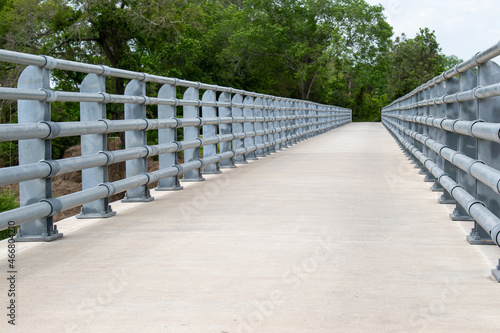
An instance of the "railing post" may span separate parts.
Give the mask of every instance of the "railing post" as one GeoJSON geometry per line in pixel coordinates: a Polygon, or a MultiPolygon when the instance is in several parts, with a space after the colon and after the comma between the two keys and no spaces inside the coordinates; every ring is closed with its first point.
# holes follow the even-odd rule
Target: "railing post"
{"type": "MultiPolygon", "coordinates": [[[[263,107],[263,100],[261,97],[257,97],[254,101],[254,105],[257,107],[254,110],[254,116],[257,117],[263,117],[263,109],[260,108],[263,107]]],[[[254,123],[254,129],[257,134],[261,134],[264,129],[264,123],[259,121],[254,123]]],[[[255,138],[255,143],[256,145],[260,145],[264,143],[264,137],[266,136],[261,135],[257,135],[255,138]]],[[[264,149],[258,149],[256,152],[256,157],[265,157],[266,155],[264,149]]]]}
{"type": "MultiPolygon", "coordinates": [[[[80,214],[75,217],[79,219],[102,218],[113,217],[116,213],[110,207],[108,198],[104,198],[83,205],[80,214]]],[[[81,156],[97,154],[100,151],[107,151],[107,134],[91,134],[81,136],[81,156]]],[[[100,184],[108,182],[108,166],[103,166],[82,170],[82,190],[93,188],[100,184]]],[[[106,106],[104,103],[90,102],[80,102],[80,121],[94,121],[106,118],[106,106]]],[[[105,93],[105,77],[94,74],[88,74],[81,83],[80,92],[85,93],[105,93]]]]}
{"type": "MultiPolygon", "coordinates": [[[[220,124],[219,127],[220,135],[225,135],[232,134],[232,124],[220,124]]],[[[223,106],[219,106],[218,110],[219,114],[219,117],[231,117],[231,107],[223,106]]],[[[230,158],[228,159],[222,160],[220,164],[220,168],[235,168],[236,166],[234,162],[234,158],[230,158]]],[[[220,152],[222,153],[227,152],[232,150],[232,141],[226,141],[224,142],[220,142],[220,152]]],[[[222,92],[219,96],[219,103],[231,103],[231,94],[228,92],[222,92]]]]}
{"type": "MultiPolygon", "coordinates": [[[[439,106],[437,117],[444,118],[458,119],[458,103],[452,103],[450,104],[443,104],[439,106]]],[[[450,95],[459,92],[459,79],[452,77],[446,82],[440,83],[442,95],[450,95]]],[[[454,150],[457,150],[457,135],[454,133],[446,131],[442,129],[438,131],[441,133],[441,138],[440,142],[444,145],[449,147],[454,150]]],[[[457,167],[448,161],[441,157],[444,172],[448,174],[453,180],[457,181],[457,167]]],[[[439,198],[438,202],[442,204],[456,204],[455,200],[448,191],[443,191],[443,195],[439,198]]]]}
{"type": "MultiPolygon", "coordinates": [[[[263,136],[263,142],[267,145],[268,143],[269,145],[272,140],[272,134],[270,134],[271,129],[269,119],[269,104],[270,100],[269,100],[268,96],[264,96],[263,99],[263,105],[264,107],[262,111],[262,116],[263,116],[265,120],[262,127],[263,129],[267,134],[263,136]]],[[[272,148],[273,147],[269,146],[264,149],[265,156],[271,154],[271,150],[272,148]]]]}
{"type": "MultiPolygon", "coordinates": [[[[241,94],[235,94],[232,99],[233,106],[232,107],[232,114],[233,118],[239,117],[243,117],[243,110],[240,106],[243,102],[243,98],[241,94]]],[[[244,129],[243,124],[235,121],[232,125],[232,130],[234,135],[244,133],[244,129]]],[[[244,139],[234,139],[233,142],[233,149],[244,148],[244,139]]],[[[244,154],[233,157],[236,164],[246,164],[247,162],[244,154]]]]}
{"type": "MultiPolygon", "coordinates": [[[[147,185],[142,185],[126,191],[125,197],[121,202],[148,202],[155,199],[151,196],[147,185]]],[[[125,134],[125,148],[127,149],[145,146],[147,144],[146,131],[127,131],[125,134]]],[[[147,158],[136,158],[138,159],[126,160],[126,177],[128,178],[142,174],[147,172],[147,158]]],[[[146,106],[143,104],[137,104],[125,103],[125,119],[142,119],[146,118],[146,106]]],[[[131,80],[127,85],[125,89],[125,95],[132,96],[146,96],[146,85],[144,81],[136,80],[131,80]]]]}
{"type": "MultiPolygon", "coordinates": [[[[478,119],[482,121],[494,123],[500,123],[499,104],[500,106],[500,97],[491,97],[478,101],[478,119]]],[[[478,139],[478,160],[482,161],[490,166],[495,167],[500,165],[500,145],[493,141],[478,139]]],[[[491,212],[497,216],[500,216],[500,206],[498,202],[498,194],[489,187],[481,182],[477,182],[477,190],[478,200],[482,201],[491,212]]],[[[493,61],[489,61],[479,66],[479,86],[485,86],[500,83],[500,66],[493,61]]],[[[491,239],[490,235],[476,222],[474,222],[474,227],[467,239],[472,244],[495,244],[491,239]]]]}
{"type": "MultiPolygon", "coordinates": [[[[44,68],[33,66],[28,66],[22,73],[18,81],[18,88],[36,90],[45,89],[47,94],[47,101],[18,100],[18,123],[27,123],[50,122],[50,104],[52,97],[50,90],[50,76],[49,67],[44,68]]],[[[16,241],[51,241],[63,236],[63,234],[57,232],[57,228],[53,225],[53,217],[58,211],[57,205],[53,205],[53,211],[51,216],[22,224],[16,237],[16,241]]],[[[18,144],[19,154],[19,165],[37,163],[42,160],[51,161],[51,137],[44,139],[40,139],[20,140],[18,144]]],[[[52,179],[50,177],[43,179],[36,179],[22,182],[19,184],[20,198],[20,206],[23,207],[39,202],[41,200],[50,200],[52,197],[52,179]]],[[[47,64],[51,64],[51,58],[47,58],[47,64]]]]}
{"type": "MultiPolygon", "coordinates": [[[[184,141],[190,141],[200,139],[200,130],[198,126],[192,127],[184,127],[184,141]]],[[[184,174],[182,181],[189,182],[195,182],[204,181],[204,178],[202,177],[200,169],[194,169],[196,170],[189,171],[184,174]]],[[[191,162],[200,159],[200,148],[191,148],[184,150],[184,162],[191,162]]],[[[183,107],[183,118],[199,118],[199,106],[185,105],[183,107]]],[[[195,101],[199,101],[199,89],[191,87],[184,92],[183,98],[186,100],[195,101]]]]}
{"type": "MultiPolygon", "coordinates": [[[[254,130],[254,122],[248,122],[246,121],[243,126],[244,127],[244,131],[247,136],[244,140],[244,145],[247,149],[255,145],[256,140],[255,136],[248,137],[254,130]]],[[[254,98],[250,96],[246,96],[243,102],[244,106],[243,113],[243,117],[250,118],[254,117],[254,98]]],[[[251,152],[247,152],[245,155],[246,160],[257,160],[256,151],[251,152]]]]}
{"type": "MultiPolygon", "coordinates": [[[[184,188],[180,185],[179,176],[174,176],[172,177],[166,178],[159,181],[158,186],[155,190],[158,191],[176,191],[184,188]]],[[[166,144],[177,141],[177,128],[158,129],[158,144],[166,144]]],[[[177,164],[178,162],[178,152],[171,152],[159,155],[159,169],[165,169],[177,164]]],[[[174,105],[158,105],[158,119],[167,119],[176,118],[177,114],[177,107],[174,105]]],[[[158,93],[158,98],[165,99],[176,99],[176,86],[174,85],[165,84],[160,89],[158,93]]]]}
{"type": "MultiPolygon", "coordinates": [[[[461,152],[470,158],[477,159],[477,139],[466,135],[458,135],[458,147],[457,151],[461,152]]],[[[459,102],[459,111],[457,119],[462,119],[466,121],[474,121],[478,119],[478,103],[475,99],[470,101],[459,102]]],[[[477,198],[477,193],[476,184],[477,180],[465,171],[458,169],[457,172],[457,183],[463,186],[465,190],[474,197],[477,198]]],[[[477,87],[477,76],[473,71],[469,70],[460,74],[460,91],[466,91],[471,90],[477,87]]],[[[461,205],[457,203],[453,213],[449,216],[454,221],[473,221],[466,211],[461,205]]]]}
{"type": "Polygon", "coordinates": [[[273,119],[274,119],[273,123],[274,135],[275,146],[274,147],[274,152],[281,150],[281,144],[277,143],[281,135],[280,131],[279,133],[280,127],[280,121],[276,118],[279,116],[279,112],[278,107],[279,109],[280,105],[279,99],[273,96],[272,101],[272,107],[271,111],[273,119]]]}
{"type": "MultiPolygon", "coordinates": [[[[204,125],[202,128],[203,138],[209,138],[217,136],[217,125],[204,125]]],[[[202,118],[213,118],[217,117],[217,111],[216,107],[210,106],[202,106],[202,118]]],[[[217,144],[210,145],[203,146],[203,157],[208,157],[213,156],[217,154],[217,144]]],[[[203,174],[220,174],[221,172],[218,163],[208,165],[203,168],[203,174]]],[[[202,97],[202,101],[207,102],[216,102],[216,92],[213,90],[206,90],[202,97]]]]}
{"type": "MultiPolygon", "coordinates": [[[[427,179],[432,179],[432,175],[428,171],[424,165],[419,161],[417,166],[420,166],[419,174],[423,175],[425,176],[424,181],[427,181],[427,179]]],[[[418,103],[421,99],[425,98],[424,92],[419,92],[410,99],[410,103],[418,103]]],[[[427,107],[420,106],[420,107],[416,106],[416,116],[422,116],[426,115],[427,107]]],[[[425,135],[427,132],[427,127],[423,124],[417,124],[417,129],[416,131],[420,134],[425,135]]],[[[416,146],[422,153],[427,154],[427,147],[423,143],[416,141],[416,146]]]]}
{"type": "MultiPolygon", "coordinates": [[[[425,100],[436,97],[431,95],[430,89],[426,89],[418,94],[418,101],[425,100]]],[[[425,182],[430,182],[435,183],[437,180],[432,173],[425,171],[424,174],[426,175],[424,179],[425,182]]],[[[430,158],[435,162],[433,151],[424,144],[423,147],[423,152],[430,158]]],[[[431,129],[427,126],[423,124],[423,130],[422,134],[426,136],[432,137],[431,133],[431,129]]],[[[423,106],[422,116],[430,116],[429,106],[423,106]]]]}
{"type": "Polygon", "coordinates": [[[287,146],[291,146],[291,142],[290,138],[291,132],[290,126],[291,122],[289,118],[292,113],[292,111],[291,109],[293,105],[291,100],[287,99],[285,102],[285,104],[286,108],[284,116],[288,119],[285,120],[285,127],[287,128],[285,133],[286,141],[285,141],[287,146]]]}
{"type": "Polygon", "coordinates": [[[280,110],[279,114],[282,119],[280,122],[280,126],[282,130],[281,135],[282,142],[281,145],[282,148],[287,148],[287,132],[288,132],[286,128],[286,119],[285,121],[287,106],[287,102],[285,99],[281,98],[279,104],[281,109],[280,110]]]}

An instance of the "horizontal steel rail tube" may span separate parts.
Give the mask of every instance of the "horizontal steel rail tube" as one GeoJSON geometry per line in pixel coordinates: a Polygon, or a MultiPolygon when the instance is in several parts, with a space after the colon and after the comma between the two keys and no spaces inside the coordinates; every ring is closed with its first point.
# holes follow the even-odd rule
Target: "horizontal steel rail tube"
{"type": "Polygon", "coordinates": [[[70,172],[79,171],[90,168],[94,167],[103,166],[107,164],[108,158],[103,154],[91,154],[93,155],[80,156],[71,158],[67,158],[55,161],[46,161],[50,164],[53,163],[57,163],[58,171],[53,170],[50,176],[53,177],[57,175],[65,174],[70,172]]]}
{"type": "Polygon", "coordinates": [[[46,138],[50,135],[51,131],[49,125],[45,123],[34,123],[32,124],[0,124],[0,141],[9,141],[31,139],[41,139],[46,138]]]}
{"type": "Polygon", "coordinates": [[[220,141],[218,136],[213,137],[200,139],[202,142],[201,146],[211,145],[219,143],[220,141]]]}
{"type": "Polygon", "coordinates": [[[130,148],[121,150],[113,151],[106,152],[112,156],[113,156],[113,161],[114,163],[125,162],[125,161],[134,159],[143,158],[147,156],[148,154],[148,149],[144,147],[137,147],[135,148],[130,148]]]}
{"type": "MultiPolygon", "coordinates": [[[[143,130],[151,130],[167,128],[187,127],[214,124],[218,124],[218,118],[205,119],[201,118],[193,118],[189,119],[177,118],[177,120],[173,119],[164,119],[160,120],[152,119],[108,120],[73,122],[59,122],[50,124],[46,123],[20,124],[0,124],[0,141],[9,141],[31,139],[43,139],[51,136],[51,125],[57,129],[58,133],[56,137],[61,137],[76,136],[92,134],[116,133],[128,131],[143,130]]],[[[490,125],[476,124],[474,134],[479,138],[484,138],[485,134],[482,126],[490,125]]],[[[240,117],[234,122],[250,122],[254,120],[253,118],[240,117]]],[[[300,125],[295,125],[284,128],[280,128],[278,132],[294,129],[301,127],[300,125]]],[[[233,118],[226,118],[224,123],[233,123],[233,118]]],[[[491,138],[494,124],[492,124],[488,134],[491,138]]],[[[324,124],[328,122],[316,122],[308,124],[317,125],[324,124]]],[[[343,118],[342,120],[348,121],[351,118],[343,118]]],[[[256,135],[265,135],[265,133],[256,135]]],[[[499,127],[500,125],[494,125],[499,127]]]]}
{"type": "Polygon", "coordinates": [[[488,49],[475,55],[474,57],[457,65],[452,69],[447,71],[436,77],[432,79],[426,83],[415,89],[410,93],[396,100],[389,105],[389,107],[404,101],[425,90],[435,85],[436,84],[450,79],[454,76],[465,72],[479,65],[483,64],[492,59],[500,55],[500,42],[499,42],[488,49]]]}
{"type": "Polygon", "coordinates": [[[407,122],[421,124],[445,130],[451,132],[486,140],[500,143],[500,124],[477,121],[469,121],[441,118],[436,118],[431,116],[419,117],[408,116],[386,115],[386,117],[401,120],[407,122]]]}
{"type": "Polygon", "coordinates": [[[100,199],[104,198],[108,196],[108,189],[104,186],[98,186],[93,188],[76,192],[60,197],[56,199],[50,199],[53,200],[58,200],[61,206],[58,209],[62,211],[76,207],[80,205],[100,199]]]}
{"type": "Polygon", "coordinates": [[[48,96],[46,92],[41,90],[34,90],[14,88],[10,88],[0,87],[0,99],[13,100],[18,100],[23,99],[32,100],[45,101],[48,96]]]}
{"type": "Polygon", "coordinates": [[[228,152],[224,152],[220,154],[219,154],[221,158],[221,161],[224,160],[231,158],[233,158],[235,155],[234,151],[226,151],[228,152]]]}
{"type": "Polygon", "coordinates": [[[52,211],[52,206],[47,202],[41,202],[29,205],[18,208],[0,213],[0,230],[3,230],[9,228],[9,223],[10,221],[14,222],[14,225],[18,226],[24,223],[35,220],[39,218],[46,217],[50,215],[52,211]]]}
{"type": "MultiPolygon", "coordinates": [[[[78,136],[92,134],[102,134],[107,133],[108,129],[108,125],[102,121],[83,121],[79,122],[66,122],[52,123],[58,128],[59,132],[56,137],[78,136]]],[[[17,138],[13,140],[18,140],[17,138]]]]}
{"type": "MultiPolygon", "coordinates": [[[[71,71],[116,77],[147,82],[152,82],[177,86],[192,87],[200,89],[221,91],[263,98],[268,98],[274,100],[284,100],[295,101],[294,99],[290,99],[267,95],[224,87],[196,82],[165,77],[143,73],[107,67],[108,66],[85,64],[72,61],[56,59],[46,56],[39,56],[4,50],[0,50],[0,61],[5,61],[19,64],[58,69],[62,70],[71,71]]],[[[338,111],[347,110],[344,108],[336,107],[331,110],[338,111]]],[[[319,105],[321,104],[309,102],[312,105],[319,105]]]]}
{"type": "Polygon", "coordinates": [[[424,166],[437,177],[440,183],[450,194],[475,220],[481,227],[489,233],[498,246],[500,246],[500,219],[492,213],[482,204],[471,195],[463,188],[441,170],[438,166],[405,140],[389,126],[390,130],[403,145],[416,157],[418,155],[414,152],[419,152],[420,158],[426,159],[424,166]]]}
{"type": "Polygon", "coordinates": [[[8,167],[0,168],[0,186],[2,186],[21,182],[23,181],[41,178],[45,178],[49,176],[51,171],[51,167],[45,163],[35,163],[33,164],[29,164],[17,166],[8,167]]]}
{"type": "Polygon", "coordinates": [[[227,134],[223,135],[218,135],[219,139],[218,140],[219,142],[223,142],[232,141],[234,139],[234,135],[232,134],[227,134]]]}
{"type": "Polygon", "coordinates": [[[188,127],[196,127],[200,126],[202,122],[201,119],[197,118],[177,118],[178,126],[179,128],[188,127]]]}
{"type": "Polygon", "coordinates": [[[490,236],[495,243],[500,246],[500,221],[497,216],[496,216],[484,206],[480,204],[475,204],[470,207],[469,213],[472,218],[477,221],[481,221],[480,225],[490,234],[490,236]]]}
{"type": "Polygon", "coordinates": [[[202,141],[198,139],[195,140],[178,142],[177,143],[179,147],[178,149],[179,151],[187,149],[198,148],[202,146],[202,141]]]}
{"type": "Polygon", "coordinates": [[[202,163],[200,160],[196,160],[194,161],[188,162],[181,165],[178,165],[179,169],[179,175],[183,175],[183,174],[193,170],[198,169],[202,167],[202,163]]]}
{"type": "Polygon", "coordinates": [[[418,141],[422,143],[442,157],[470,175],[495,191],[495,192],[500,193],[499,187],[500,177],[500,171],[485,164],[480,161],[471,158],[439,143],[425,136],[404,128],[397,124],[390,122],[388,122],[400,130],[404,130],[408,135],[413,136],[418,141]]]}
{"type": "Polygon", "coordinates": [[[217,154],[209,157],[207,157],[202,158],[199,160],[203,163],[202,164],[203,167],[211,164],[218,163],[222,160],[221,159],[220,155],[217,154]]]}
{"type": "Polygon", "coordinates": [[[59,137],[115,133],[133,131],[142,131],[193,126],[213,125],[237,123],[254,123],[281,122],[281,127],[277,128],[265,126],[246,133],[217,135],[191,141],[175,142],[149,146],[142,146],[114,151],[106,151],[60,160],[50,160],[13,167],[0,169],[0,179],[9,183],[41,178],[49,178],[70,172],[163,154],[176,152],[191,147],[200,147],[247,137],[266,136],[275,133],[281,133],[278,139],[267,141],[270,137],[266,137],[259,143],[248,147],[236,149],[182,164],[108,183],[56,198],[43,199],[41,202],[3,213],[0,221],[13,220],[18,224],[53,215],[60,211],[100,199],[169,177],[174,177],[189,171],[230,158],[285,143],[296,138],[303,138],[310,134],[318,134],[341,125],[351,120],[351,114],[348,109],[328,106],[321,110],[315,108],[321,104],[307,102],[308,108],[290,107],[297,100],[266,95],[196,82],[175,79],[95,65],[84,64],[72,61],[60,60],[45,56],[35,56],[10,51],[0,50],[0,61],[5,60],[20,64],[32,65],[48,69],[57,69],[117,77],[133,80],[219,91],[275,101],[279,101],[279,107],[262,104],[234,104],[230,102],[222,102],[149,97],[140,94],[136,96],[111,94],[104,92],[79,92],[55,91],[48,89],[33,90],[0,87],[0,99],[35,100],[49,103],[58,102],[124,103],[128,104],[181,106],[238,107],[284,113],[278,116],[259,116],[232,118],[232,117],[149,119],[108,120],[93,116],[90,121],[54,123],[50,121],[28,124],[0,124],[0,141],[39,139],[51,139],[59,137]],[[297,111],[313,113],[297,115],[290,114],[297,111]],[[302,129],[300,133],[290,132],[298,128],[302,129]]]}

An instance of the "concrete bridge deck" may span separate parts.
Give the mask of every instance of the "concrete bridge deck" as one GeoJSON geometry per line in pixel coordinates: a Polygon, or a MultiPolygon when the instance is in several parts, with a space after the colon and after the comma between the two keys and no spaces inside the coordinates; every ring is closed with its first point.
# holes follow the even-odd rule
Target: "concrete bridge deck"
{"type": "MultiPolygon", "coordinates": [[[[58,224],[65,237],[52,243],[17,244],[17,315],[15,328],[7,324],[6,279],[2,277],[1,332],[202,332],[225,333],[252,332],[483,332],[500,330],[500,285],[490,276],[490,269],[496,265],[500,252],[497,247],[471,246],[464,240],[471,227],[471,222],[451,222],[447,215],[453,207],[437,204],[437,197],[403,155],[392,138],[380,123],[354,123],[300,143],[281,152],[208,178],[204,183],[183,183],[185,190],[178,192],[153,192],[155,201],[142,204],[112,204],[118,215],[110,219],[82,220],[69,219],[58,224]]],[[[6,241],[1,244],[1,271],[7,276],[6,241]]]]}

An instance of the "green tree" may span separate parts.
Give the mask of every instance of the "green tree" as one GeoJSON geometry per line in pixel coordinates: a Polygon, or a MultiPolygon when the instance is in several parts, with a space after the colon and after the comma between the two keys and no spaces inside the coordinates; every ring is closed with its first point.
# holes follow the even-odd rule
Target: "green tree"
{"type": "MultiPolygon", "coordinates": [[[[0,192],[0,212],[2,212],[14,209],[19,207],[19,204],[15,198],[14,194],[13,194],[9,191],[2,191],[4,192],[0,192]]],[[[0,240],[4,239],[9,237],[9,231],[7,230],[1,230],[0,233],[0,240]]]]}
{"type": "Polygon", "coordinates": [[[390,55],[391,69],[389,72],[389,98],[396,99],[410,92],[416,87],[426,82],[436,76],[440,74],[445,70],[444,63],[444,58],[441,53],[441,49],[436,39],[434,31],[431,32],[428,28],[424,28],[412,39],[408,39],[404,34],[396,39],[390,55]]]}

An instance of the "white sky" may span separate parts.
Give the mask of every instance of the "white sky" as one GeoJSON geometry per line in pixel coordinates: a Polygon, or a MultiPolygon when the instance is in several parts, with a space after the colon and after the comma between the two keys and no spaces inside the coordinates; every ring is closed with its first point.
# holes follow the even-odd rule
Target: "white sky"
{"type": "MultiPolygon", "coordinates": [[[[468,60],[478,52],[486,50],[500,41],[500,0],[494,0],[365,0],[369,4],[373,5],[382,4],[385,9],[384,13],[388,22],[393,26],[394,37],[399,36],[404,32],[409,38],[413,38],[420,28],[428,27],[431,31],[434,30],[437,40],[441,47],[444,54],[449,55],[455,55],[464,60],[468,60]]],[[[497,63],[499,58],[494,59],[497,63]]]]}

